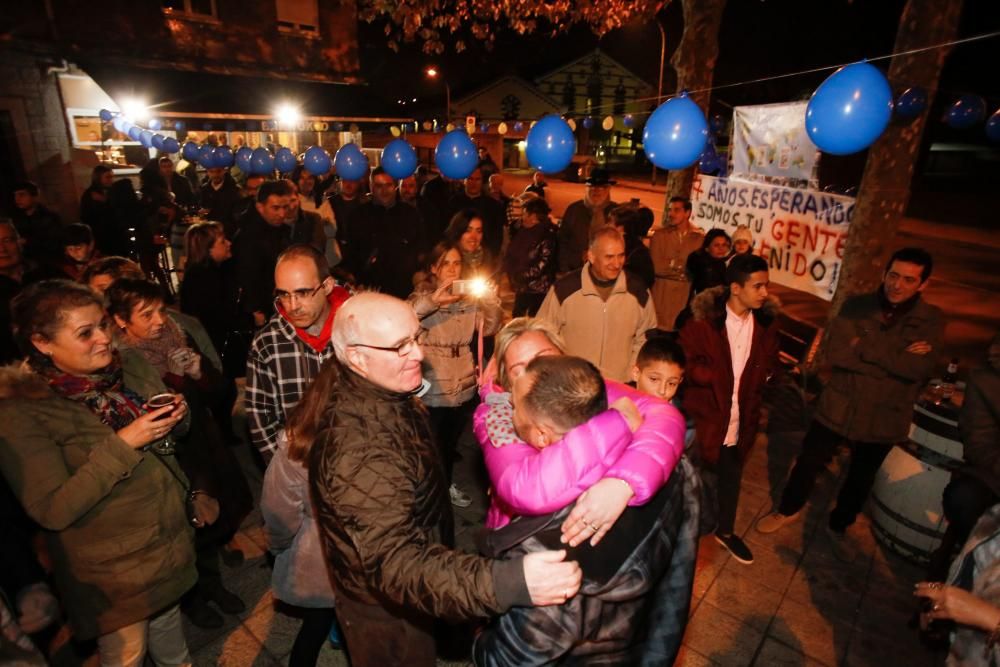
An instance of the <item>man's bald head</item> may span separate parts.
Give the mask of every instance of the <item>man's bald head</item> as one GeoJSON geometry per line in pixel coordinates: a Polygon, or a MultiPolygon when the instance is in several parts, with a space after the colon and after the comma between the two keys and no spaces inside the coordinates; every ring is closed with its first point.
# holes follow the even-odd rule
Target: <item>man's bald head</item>
{"type": "Polygon", "coordinates": [[[335,315],[331,339],[337,359],[349,368],[374,384],[391,391],[403,393],[412,391],[420,386],[422,378],[420,363],[424,356],[415,340],[420,331],[419,321],[410,304],[395,297],[375,292],[363,292],[353,296],[342,305],[335,315]]]}

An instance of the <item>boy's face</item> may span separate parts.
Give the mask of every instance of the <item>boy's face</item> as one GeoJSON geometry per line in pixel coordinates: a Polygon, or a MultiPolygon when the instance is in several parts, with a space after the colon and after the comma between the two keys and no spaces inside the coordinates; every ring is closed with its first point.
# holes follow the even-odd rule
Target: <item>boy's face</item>
{"type": "Polygon", "coordinates": [[[683,380],[684,372],[680,366],[674,363],[663,361],[655,361],[647,364],[642,368],[635,366],[632,371],[632,377],[639,391],[667,401],[672,400],[683,380]]]}
{"type": "Polygon", "coordinates": [[[512,394],[513,420],[515,431],[522,440],[538,449],[542,449],[558,441],[562,436],[546,420],[538,418],[525,408],[524,397],[531,389],[535,380],[534,373],[523,373],[513,381],[512,394]]]}

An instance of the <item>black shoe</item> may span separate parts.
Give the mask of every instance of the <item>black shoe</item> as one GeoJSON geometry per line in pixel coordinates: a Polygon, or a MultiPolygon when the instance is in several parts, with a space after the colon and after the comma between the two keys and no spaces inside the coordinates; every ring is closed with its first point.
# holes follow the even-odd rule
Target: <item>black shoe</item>
{"type": "Polygon", "coordinates": [[[715,535],[716,541],[728,550],[735,560],[743,564],[751,564],[754,560],[752,552],[741,538],[735,535],[722,536],[717,533],[715,535]]]}
{"type": "Polygon", "coordinates": [[[246,606],[242,600],[235,594],[218,585],[204,590],[203,595],[207,600],[215,603],[224,613],[233,615],[242,613],[246,611],[246,606]]]}
{"type": "Polygon", "coordinates": [[[189,604],[182,605],[182,611],[192,624],[203,629],[214,629],[221,628],[224,624],[224,620],[221,615],[209,606],[206,600],[196,596],[189,604]]]}
{"type": "Polygon", "coordinates": [[[222,548],[220,551],[220,556],[223,563],[228,567],[237,567],[243,564],[245,560],[245,555],[240,549],[234,549],[222,548]]]}

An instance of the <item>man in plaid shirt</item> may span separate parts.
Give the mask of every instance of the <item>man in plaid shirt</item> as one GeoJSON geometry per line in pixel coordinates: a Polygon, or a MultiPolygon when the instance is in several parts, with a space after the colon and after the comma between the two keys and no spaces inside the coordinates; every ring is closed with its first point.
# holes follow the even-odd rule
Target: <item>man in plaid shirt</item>
{"type": "Polygon", "coordinates": [[[289,413],[299,400],[325,360],[333,354],[330,337],[335,311],[351,295],[346,289],[335,284],[324,255],[310,245],[292,245],[279,255],[275,268],[275,313],[268,322],[254,337],[249,354],[245,403],[250,422],[251,438],[263,457],[265,463],[269,463],[277,448],[278,435],[289,413]]]}

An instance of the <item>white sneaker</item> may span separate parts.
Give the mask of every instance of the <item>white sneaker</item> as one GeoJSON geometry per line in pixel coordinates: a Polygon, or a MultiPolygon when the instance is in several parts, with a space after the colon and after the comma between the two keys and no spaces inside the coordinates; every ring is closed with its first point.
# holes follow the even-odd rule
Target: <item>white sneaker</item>
{"type": "Polygon", "coordinates": [[[453,483],[449,488],[449,494],[451,503],[456,507],[463,508],[469,507],[472,503],[472,499],[468,494],[461,490],[453,483]]]}

